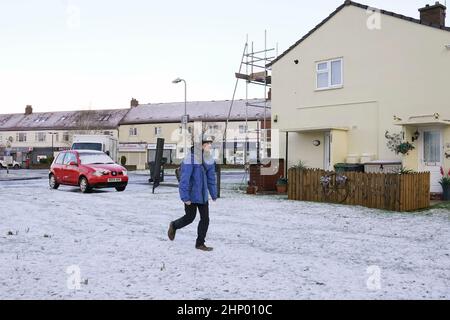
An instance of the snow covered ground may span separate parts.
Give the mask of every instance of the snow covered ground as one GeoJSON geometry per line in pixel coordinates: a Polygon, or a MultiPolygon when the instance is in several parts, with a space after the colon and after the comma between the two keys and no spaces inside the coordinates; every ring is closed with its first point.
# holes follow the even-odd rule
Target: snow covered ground
{"type": "MultiPolygon", "coordinates": [[[[284,196],[249,196],[235,189],[243,177],[239,174],[231,173],[223,180],[227,187],[220,200],[211,205],[211,222],[206,243],[216,248],[209,254],[194,249],[197,223],[178,231],[174,243],[167,239],[167,228],[170,221],[183,214],[176,187],[162,186],[153,195],[144,175],[132,175],[128,189],[122,193],[105,190],[86,195],[71,187],[62,187],[56,191],[50,190],[45,179],[41,180],[0,182],[0,299],[292,299],[450,299],[450,211],[434,210],[411,214],[390,213],[366,208],[288,201],[284,196]]],[[[167,181],[174,181],[174,177],[168,176],[167,181]]]]}

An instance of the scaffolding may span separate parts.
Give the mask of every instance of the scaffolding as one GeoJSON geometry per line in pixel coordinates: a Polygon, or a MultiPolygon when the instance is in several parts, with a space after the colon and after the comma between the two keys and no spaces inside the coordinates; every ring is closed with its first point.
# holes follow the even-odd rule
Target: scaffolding
{"type": "Polygon", "coordinates": [[[267,128],[267,111],[269,108],[268,103],[271,86],[271,80],[270,69],[267,65],[275,59],[278,53],[277,48],[267,48],[267,32],[265,29],[264,36],[264,50],[255,51],[254,42],[249,43],[248,34],[247,36],[238,72],[235,73],[236,82],[225,127],[224,136],[223,163],[226,163],[226,134],[239,82],[241,80],[245,81],[245,97],[246,105],[245,128],[244,159],[244,163],[247,169],[249,162],[249,133],[257,133],[256,145],[256,160],[259,164],[262,158],[267,157],[269,131],[267,128]],[[250,131],[248,124],[248,107],[264,108],[264,114],[262,123],[258,122],[257,129],[250,131]],[[263,93],[263,99],[259,100],[253,99],[249,100],[249,90],[250,86],[254,87],[258,86],[262,87],[263,93]]]}

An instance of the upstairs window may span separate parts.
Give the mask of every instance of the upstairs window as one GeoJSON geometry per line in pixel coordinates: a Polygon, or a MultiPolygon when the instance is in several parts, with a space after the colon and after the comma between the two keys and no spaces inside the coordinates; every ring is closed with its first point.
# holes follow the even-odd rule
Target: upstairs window
{"type": "Polygon", "coordinates": [[[68,132],[64,132],[63,135],[63,141],[65,142],[69,142],[70,137],[69,139],[69,133],[68,132]]]}
{"type": "Polygon", "coordinates": [[[19,142],[26,142],[27,140],[27,134],[25,133],[17,133],[16,136],[16,141],[19,142]]]}
{"type": "Polygon", "coordinates": [[[155,127],[154,130],[154,134],[157,135],[161,135],[162,129],[161,127],[155,127]]]}
{"type": "Polygon", "coordinates": [[[240,134],[244,134],[247,130],[246,125],[239,125],[239,132],[240,134]]]}
{"type": "Polygon", "coordinates": [[[319,90],[331,89],[340,88],[343,86],[343,59],[341,58],[339,59],[330,60],[326,61],[323,61],[316,63],[316,89],[319,90]]]}
{"type": "Polygon", "coordinates": [[[46,133],[44,132],[37,132],[35,135],[35,141],[38,142],[45,142],[46,140],[46,133]]]}
{"type": "Polygon", "coordinates": [[[129,131],[129,136],[137,136],[137,128],[130,128],[129,131]]]}

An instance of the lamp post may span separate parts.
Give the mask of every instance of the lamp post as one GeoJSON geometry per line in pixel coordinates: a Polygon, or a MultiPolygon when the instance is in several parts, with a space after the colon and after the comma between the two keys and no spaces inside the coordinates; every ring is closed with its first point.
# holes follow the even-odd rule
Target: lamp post
{"type": "Polygon", "coordinates": [[[184,156],[188,153],[186,152],[187,144],[186,140],[187,124],[188,120],[187,111],[187,84],[185,80],[180,78],[176,78],[176,79],[172,81],[172,83],[177,84],[181,82],[185,83],[184,84],[185,93],[184,98],[184,115],[182,119],[183,129],[184,135],[183,140],[184,138],[184,145],[183,152],[184,156]]]}
{"type": "Polygon", "coordinates": [[[50,135],[51,133],[52,141],[52,159],[54,156],[54,135],[58,133],[56,132],[49,132],[50,135]]]}

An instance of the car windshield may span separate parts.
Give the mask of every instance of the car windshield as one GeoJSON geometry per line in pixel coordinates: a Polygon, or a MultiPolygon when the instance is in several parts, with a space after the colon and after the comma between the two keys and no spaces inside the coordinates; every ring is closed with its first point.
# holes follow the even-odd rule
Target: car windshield
{"type": "Polygon", "coordinates": [[[91,150],[102,151],[102,144],[100,143],[82,143],[76,142],[78,143],[73,143],[72,150],[91,150]]]}
{"type": "Polygon", "coordinates": [[[105,154],[95,153],[81,153],[83,154],[79,154],[80,162],[85,165],[92,164],[114,164],[114,162],[109,156],[105,154]]]}

